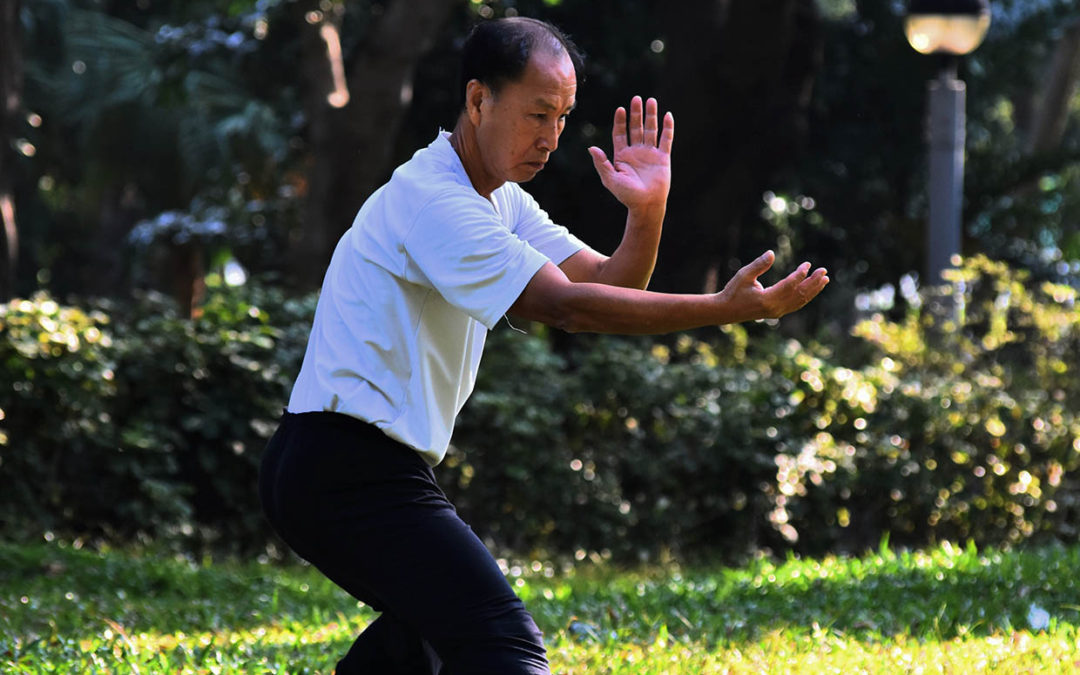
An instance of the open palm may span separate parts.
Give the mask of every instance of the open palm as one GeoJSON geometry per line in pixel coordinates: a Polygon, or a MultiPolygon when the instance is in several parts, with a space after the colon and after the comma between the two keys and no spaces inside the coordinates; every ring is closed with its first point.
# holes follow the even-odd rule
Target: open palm
{"type": "Polygon", "coordinates": [[[588,149],[604,186],[628,209],[662,205],[666,202],[671,178],[670,160],[674,131],[673,115],[669,112],[663,117],[663,129],[659,129],[658,103],[653,97],[643,105],[641,97],[635,96],[631,101],[628,126],[626,109],[619,107],[615,113],[613,127],[613,153],[610,161],[601,149],[595,146],[588,149]]]}

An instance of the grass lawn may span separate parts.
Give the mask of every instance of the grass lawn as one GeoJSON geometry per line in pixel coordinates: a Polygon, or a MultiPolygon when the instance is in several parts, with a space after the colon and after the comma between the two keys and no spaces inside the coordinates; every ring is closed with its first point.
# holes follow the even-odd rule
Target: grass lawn
{"type": "MultiPolygon", "coordinates": [[[[947,545],[923,553],[882,551],[859,558],[759,560],[742,568],[647,569],[630,571],[587,566],[563,574],[539,563],[507,571],[547,637],[553,672],[610,674],[789,673],[1080,673],[1080,547],[1048,548],[1027,552],[979,551],[947,545]]],[[[56,541],[32,545],[0,544],[0,673],[327,673],[373,614],[304,566],[196,562],[161,554],[76,549],[72,544],[56,541]]]]}

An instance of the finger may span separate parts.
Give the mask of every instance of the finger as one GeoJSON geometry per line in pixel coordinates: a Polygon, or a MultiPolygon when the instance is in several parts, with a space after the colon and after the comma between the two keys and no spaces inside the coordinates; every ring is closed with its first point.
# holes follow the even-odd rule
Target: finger
{"type": "Polygon", "coordinates": [[[601,182],[606,186],[610,177],[614,172],[614,168],[602,150],[598,147],[592,146],[587,149],[593,161],[594,167],[601,179],[601,182]]]}
{"type": "Polygon", "coordinates": [[[829,283],[830,279],[829,279],[827,270],[823,268],[819,268],[802,283],[808,283],[820,290],[822,288],[829,283]]]}
{"type": "Polygon", "coordinates": [[[651,147],[657,146],[658,130],[658,104],[655,98],[650,97],[646,102],[645,109],[644,132],[644,143],[651,147]]]}
{"type": "Polygon", "coordinates": [[[631,101],[629,127],[629,141],[630,145],[642,144],[644,134],[643,130],[642,111],[642,100],[640,96],[634,96],[631,101]]]}
{"type": "Polygon", "coordinates": [[[786,285],[797,285],[804,281],[807,277],[811,268],[811,264],[809,262],[805,262],[800,265],[781,282],[779,283],[786,285]]]}
{"type": "Polygon", "coordinates": [[[659,148],[666,154],[671,154],[674,132],[674,120],[673,115],[670,111],[665,114],[663,122],[663,128],[659,140],[659,148]]]}
{"type": "Polygon", "coordinates": [[[613,156],[618,156],[627,146],[627,132],[626,128],[627,122],[627,116],[626,109],[620,106],[615,111],[612,133],[613,143],[613,156]]]}
{"type": "Polygon", "coordinates": [[[821,292],[830,281],[827,272],[823,267],[816,270],[798,285],[798,290],[800,294],[807,302],[821,292]]]}

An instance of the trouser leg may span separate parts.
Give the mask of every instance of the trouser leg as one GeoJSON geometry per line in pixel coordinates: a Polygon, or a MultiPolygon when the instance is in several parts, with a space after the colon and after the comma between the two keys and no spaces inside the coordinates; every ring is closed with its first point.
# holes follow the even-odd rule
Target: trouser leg
{"type": "MultiPolygon", "coordinates": [[[[539,630],[478,538],[451,510],[438,513],[426,513],[423,518],[398,517],[386,531],[345,537],[341,547],[349,553],[339,554],[333,561],[315,562],[331,579],[351,592],[359,586],[374,590],[374,602],[384,610],[384,617],[392,616],[394,643],[388,643],[382,636],[363,634],[354,648],[358,654],[385,654],[390,644],[401,644],[400,638],[413,632],[421,638],[420,648],[430,647],[442,665],[444,674],[493,675],[545,675],[549,672],[539,630]],[[373,542],[382,554],[373,558],[364,549],[373,542]]],[[[343,670],[354,663],[352,654],[339,665],[340,673],[371,672],[362,668],[343,670]]],[[[415,649],[406,642],[404,651],[415,654],[415,649]]]]}
{"type": "Polygon", "coordinates": [[[339,672],[438,673],[445,675],[545,675],[549,674],[540,632],[483,544],[458,516],[418,455],[365,424],[359,432],[354,419],[342,424],[340,415],[288,416],[268,448],[260,484],[267,515],[289,545],[347,591],[385,614],[363,633],[339,665],[339,672]]]}
{"type": "Polygon", "coordinates": [[[359,635],[344,658],[339,661],[335,670],[336,675],[348,675],[352,673],[375,673],[429,675],[441,672],[441,661],[432,648],[414,629],[390,614],[384,612],[359,635]]]}

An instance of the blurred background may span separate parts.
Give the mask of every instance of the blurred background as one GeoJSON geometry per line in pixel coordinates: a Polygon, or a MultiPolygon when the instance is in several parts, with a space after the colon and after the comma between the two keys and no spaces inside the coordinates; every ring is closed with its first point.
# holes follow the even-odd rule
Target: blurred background
{"type": "Polygon", "coordinates": [[[634,559],[747,554],[760,550],[857,551],[887,536],[906,544],[965,538],[988,544],[1076,540],[1080,511],[1080,309],[1080,10],[1072,0],[994,0],[986,42],[955,63],[968,88],[960,260],[943,277],[927,274],[927,82],[938,76],[943,59],[916,53],[904,37],[908,3],[891,0],[231,0],[6,0],[0,14],[0,216],[0,529],[12,539],[62,532],[91,538],[283,554],[261,519],[254,489],[258,458],[298,370],[321,278],[334,245],[365,198],[402,162],[458,117],[458,49],[473,22],[512,14],[547,19],[563,28],[588,56],[575,110],[547,169],[526,187],[552,215],[600,251],[610,252],[621,238],[624,212],[596,178],[585,147],[610,148],[611,113],[634,95],[654,96],[677,117],[673,185],[653,290],[716,291],[743,264],[771,247],[784,271],[807,259],[830,270],[832,284],[810,307],[785,320],[648,340],[494,331],[477,393],[465,411],[439,479],[491,547],[523,555],[634,559]]]}

